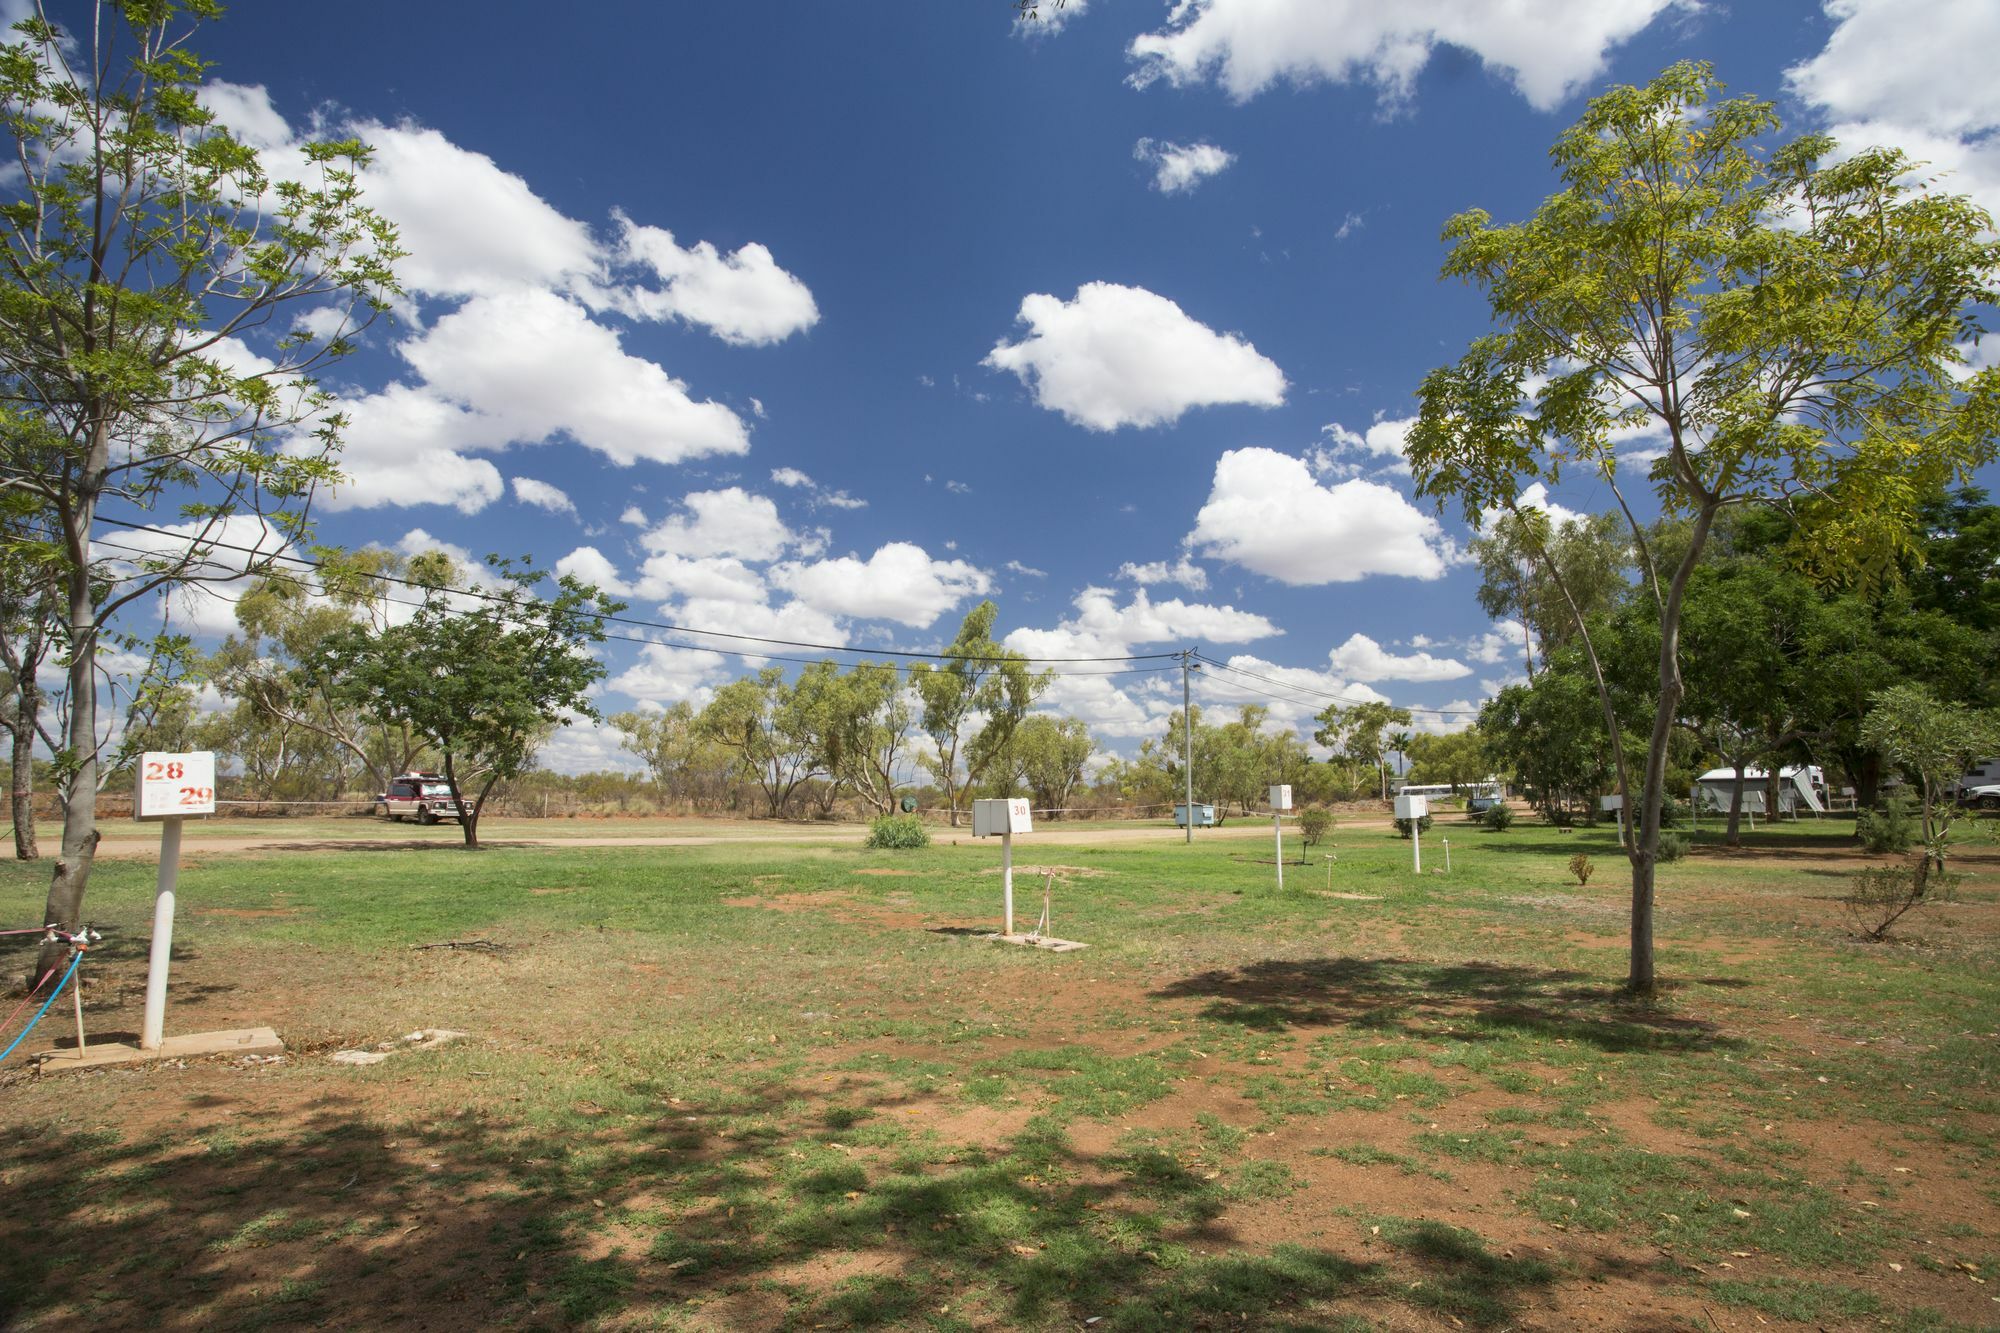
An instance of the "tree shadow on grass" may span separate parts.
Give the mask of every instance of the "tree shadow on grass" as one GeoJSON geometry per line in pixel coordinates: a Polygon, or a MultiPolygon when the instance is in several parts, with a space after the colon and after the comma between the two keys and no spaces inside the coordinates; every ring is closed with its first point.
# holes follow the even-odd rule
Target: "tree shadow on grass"
{"type": "Polygon", "coordinates": [[[1488,1040],[1511,1033],[1579,1042],[1609,1052],[1693,1052],[1741,1047],[1741,1041],[1720,1035],[1714,1024],[1670,1013],[1575,972],[1487,962],[1433,963],[1402,959],[1318,958],[1297,960],[1269,959],[1183,978],[1151,992],[1156,999],[1208,999],[1200,1014],[1206,1018],[1261,1031],[1343,1026],[1432,1037],[1439,1036],[1438,1019],[1455,1020],[1443,1035],[1458,1041],[1488,1040]]]}
{"type": "Polygon", "coordinates": [[[8,1209],[0,1217],[0,1325],[261,1327],[276,1324],[457,1329],[692,1318],[712,1327],[881,1327],[923,1322],[945,1309],[972,1325],[1081,1325],[1111,1329],[1326,1328],[1355,1309],[1398,1303],[1490,1327],[1517,1321],[1523,1300],[1555,1279],[1548,1267],[1494,1258],[1475,1234],[1420,1226],[1393,1235],[1385,1258],[1294,1246],[1251,1250],[1225,1224],[1227,1185],[1155,1151],[1080,1153],[1048,1117],[990,1144],[937,1142],[902,1130],[913,1101],[886,1088],[782,1080],[693,1104],[660,1099],[658,1116],[601,1116],[564,1128],[485,1106],[417,1125],[383,1119],[377,1099],[319,1098],[273,1126],[231,1116],[123,1138],[47,1125],[18,1125],[7,1148],[8,1209]]]}

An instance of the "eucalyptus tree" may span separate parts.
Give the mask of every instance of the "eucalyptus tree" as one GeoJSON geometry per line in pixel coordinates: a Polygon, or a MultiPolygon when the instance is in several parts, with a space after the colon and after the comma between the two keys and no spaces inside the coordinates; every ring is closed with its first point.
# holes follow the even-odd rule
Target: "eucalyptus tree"
{"type": "Polygon", "coordinates": [[[966,789],[978,783],[1002,754],[1028,711],[1053,680],[1052,673],[1034,673],[1024,655],[1002,647],[991,635],[999,610],[989,599],[970,610],[939,662],[916,662],[909,670],[910,683],[922,706],[918,726],[933,743],[925,764],[946,794],[951,824],[956,826],[966,789]]]}
{"type": "Polygon", "coordinates": [[[1012,738],[1008,754],[1012,782],[1025,787],[1038,810],[1057,820],[1083,786],[1085,772],[1096,750],[1087,725],[1081,719],[1035,714],[1023,720],[1012,738]]]}
{"type": "Polygon", "coordinates": [[[778,818],[801,786],[822,773],[819,764],[822,753],[813,719],[793,684],[786,679],[783,668],[774,665],[720,687],[697,718],[698,734],[731,752],[742,772],[755,781],[764,796],[768,817],[778,818]]]}
{"type": "Polygon", "coordinates": [[[382,627],[358,623],[331,632],[314,647],[311,670],[334,684],[336,702],[354,707],[383,727],[406,730],[441,755],[445,780],[459,809],[465,847],[478,848],[478,820],[495,785],[526,772],[538,746],[575,717],[598,719],[588,692],[607,672],[593,648],[604,640],[603,621],[625,606],[565,574],[546,598],[536,592],[544,576],[527,564],[489,556],[492,574],[480,587],[430,586],[410,620],[382,627]],[[479,780],[477,794],[466,799],[467,781],[479,780]]]}
{"type": "Polygon", "coordinates": [[[1343,707],[1338,704],[1329,705],[1316,716],[1315,742],[1341,755],[1372,768],[1378,779],[1378,796],[1385,800],[1388,794],[1386,764],[1392,731],[1407,727],[1414,721],[1411,711],[1376,700],[1368,700],[1343,707]]]}
{"type": "MultiPolygon", "coordinates": [[[[1800,520],[1796,560],[1824,579],[1856,578],[1885,569],[1908,544],[1920,501],[1993,457],[2000,416],[2000,368],[1966,375],[1960,347],[1979,334],[1978,310],[1995,299],[2000,260],[1988,215],[1965,199],[1927,188],[1903,152],[1870,148],[1843,157],[1823,134],[1773,142],[1782,126],[1768,101],[1724,97],[1708,66],[1684,62],[1643,87],[1619,87],[1597,98],[1551,150],[1562,185],[1526,222],[1499,224],[1477,209],[1449,221],[1445,273],[1483,288],[1498,326],[1455,363],[1426,376],[1408,454],[1420,494],[1462,507],[1469,522],[1523,510],[1531,486],[1552,487],[1579,470],[1618,502],[1660,633],[1644,757],[1634,772],[1623,744],[1616,700],[1587,629],[1580,638],[1611,740],[1618,787],[1638,814],[1622,837],[1631,870],[1630,989],[1654,990],[1653,905],[1665,772],[1683,691],[1679,627],[1688,581],[1719,516],[1735,506],[1787,504],[1800,520]],[[1687,522],[1684,547],[1671,565],[1659,559],[1625,494],[1623,442],[1643,432],[1658,455],[1648,472],[1662,510],[1687,522]]],[[[1565,602],[1577,600],[1554,573],[1565,602]]]]}
{"type": "Polygon", "coordinates": [[[350,349],[355,328],[387,306],[396,251],[393,230],[361,202],[359,175],[368,151],[353,139],[300,143],[279,177],[201,103],[204,62],[187,47],[192,27],[221,13],[216,0],[102,0],[75,32],[59,29],[38,4],[0,54],[0,110],[12,165],[0,182],[0,432],[8,447],[0,487],[34,499],[57,539],[68,677],[66,729],[55,759],[68,778],[61,851],[48,894],[46,920],[76,925],[95,851],[100,728],[96,705],[99,650],[115,616],[166,588],[198,577],[239,577],[298,532],[311,493],[334,479],[340,420],[311,376],[314,368],[350,349]],[[178,507],[178,541],[119,563],[104,507],[133,517],[178,507]],[[216,559],[218,539],[253,547],[216,559]]]}
{"type": "Polygon", "coordinates": [[[375,791],[384,790],[392,774],[412,768],[424,754],[425,742],[406,727],[381,725],[347,698],[339,681],[327,675],[317,649],[331,635],[360,625],[378,633],[389,626],[395,606],[389,590],[409,571],[409,562],[379,547],[348,551],[319,547],[317,567],[310,572],[294,567],[276,569],[258,579],[235,604],[238,628],[208,660],[206,671],[218,690],[237,701],[225,732],[248,774],[260,778],[259,791],[283,796],[287,773],[303,765],[344,788],[344,777],[365,772],[375,791]]]}

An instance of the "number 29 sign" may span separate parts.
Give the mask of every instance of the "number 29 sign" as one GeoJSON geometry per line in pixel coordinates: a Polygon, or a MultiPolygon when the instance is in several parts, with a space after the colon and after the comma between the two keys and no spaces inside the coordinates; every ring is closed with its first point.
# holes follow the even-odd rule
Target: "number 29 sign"
{"type": "Polygon", "coordinates": [[[140,758],[134,816],[139,820],[154,820],[213,813],[215,809],[215,764],[213,751],[182,753],[146,752],[140,758]]]}

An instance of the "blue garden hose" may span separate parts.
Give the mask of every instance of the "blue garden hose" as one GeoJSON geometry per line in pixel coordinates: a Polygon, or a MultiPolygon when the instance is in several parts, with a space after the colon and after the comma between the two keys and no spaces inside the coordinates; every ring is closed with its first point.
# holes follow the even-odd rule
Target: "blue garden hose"
{"type": "Polygon", "coordinates": [[[22,1031],[4,1051],[0,1051],[0,1061],[4,1061],[25,1038],[51,1006],[59,995],[64,986],[71,978],[79,966],[85,950],[79,949],[72,959],[68,969],[48,998],[22,1031]]]}

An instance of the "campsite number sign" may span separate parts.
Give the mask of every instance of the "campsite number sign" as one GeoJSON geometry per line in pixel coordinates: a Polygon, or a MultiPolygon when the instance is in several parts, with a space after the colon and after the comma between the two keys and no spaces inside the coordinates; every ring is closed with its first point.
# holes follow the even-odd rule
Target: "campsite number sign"
{"type": "Polygon", "coordinates": [[[135,817],[140,820],[154,820],[215,813],[215,765],[213,752],[168,753],[164,752],[145,752],[141,758],[135,802],[135,817]]]}

